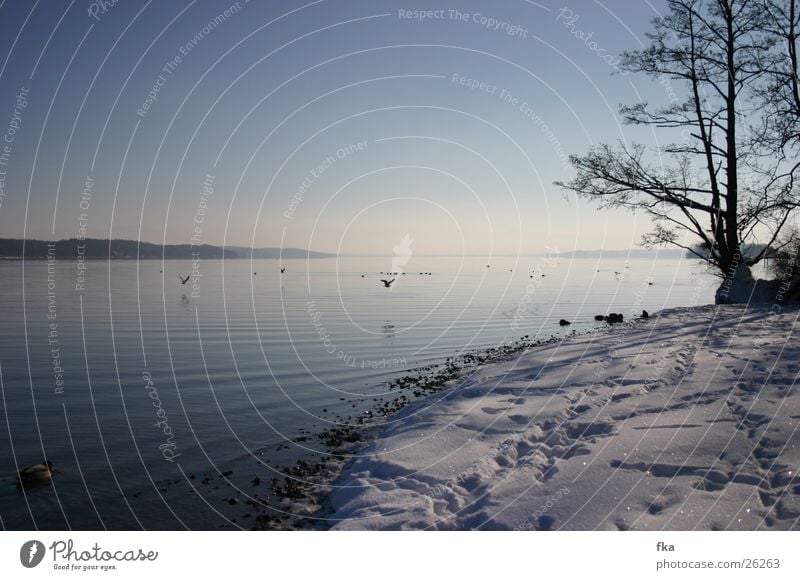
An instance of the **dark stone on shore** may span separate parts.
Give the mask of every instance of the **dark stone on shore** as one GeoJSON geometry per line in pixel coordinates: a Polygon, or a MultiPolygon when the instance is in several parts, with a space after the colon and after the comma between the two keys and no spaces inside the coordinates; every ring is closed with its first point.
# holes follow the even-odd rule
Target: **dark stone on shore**
{"type": "Polygon", "coordinates": [[[643,310],[641,316],[641,318],[646,319],[650,318],[649,317],[649,313],[645,310],[643,310]]]}
{"type": "Polygon", "coordinates": [[[538,517],[537,524],[537,529],[541,531],[548,531],[552,529],[555,522],[555,517],[548,515],[543,515],[538,517]]]}
{"type": "Polygon", "coordinates": [[[571,324],[572,323],[564,319],[562,319],[559,321],[559,325],[562,326],[567,326],[571,324]]]}
{"type": "Polygon", "coordinates": [[[595,321],[603,321],[605,318],[605,316],[603,315],[595,315],[594,318],[595,321]]]}
{"type": "Polygon", "coordinates": [[[42,463],[27,467],[18,472],[17,479],[17,488],[27,490],[42,485],[50,484],[54,473],[52,464],[49,460],[42,463]]]}
{"type": "Polygon", "coordinates": [[[608,313],[610,314],[603,319],[610,324],[623,323],[623,314],[619,313],[608,313]]]}

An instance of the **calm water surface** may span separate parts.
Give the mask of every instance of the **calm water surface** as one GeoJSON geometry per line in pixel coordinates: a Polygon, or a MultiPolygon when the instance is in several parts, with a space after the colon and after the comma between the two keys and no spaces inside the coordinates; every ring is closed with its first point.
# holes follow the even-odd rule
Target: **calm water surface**
{"type": "Polygon", "coordinates": [[[536,256],[513,258],[412,258],[390,290],[379,281],[391,267],[391,258],[349,258],[286,262],[287,272],[281,276],[276,260],[203,261],[199,269],[201,276],[182,285],[177,276],[191,274],[192,262],[91,261],[80,291],[77,263],[36,261],[0,263],[0,393],[0,524],[7,529],[168,529],[248,526],[244,506],[227,504],[231,491],[200,482],[204,474],[231,471],[244,487],[255,477],[270,479],[275,465],[287,464],[320,450],[312,435],[352,416],[387,391],[386,380],[455,354],[498,345],[528,335],[541,338],[598,327],[592,316],[618,310],[629,317],[642,311],[712,302],[714,282],[695,260],[550,259],[536,256]],[[39,462],[46,456],[57,468],[53,485],[23,493],[16,489],[14,473],[21,467],[39,462]],[[570,327],[558,327],[561,318],[573,321],[570,327]]]}

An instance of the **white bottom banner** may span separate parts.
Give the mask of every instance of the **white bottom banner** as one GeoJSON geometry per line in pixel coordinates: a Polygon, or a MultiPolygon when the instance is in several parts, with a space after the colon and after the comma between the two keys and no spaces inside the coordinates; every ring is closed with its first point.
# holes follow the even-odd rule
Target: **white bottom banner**
{"type": "Polygon", "coordinates": [[[572,578],[577,577],[666,578],[749,578],[757,574],[766,578],[797,578],[800,571],[797,543],[800,536],[791,532],[497,532],[130,532],[3,532],[0,536],[0,572],[3,578],[172,578],[188,572],[200,573],[202,578],[240,577],[346,579],[365,577],[388,579],[431,578],[435,575],[471,579],[521,577],[536,578],[549,574],[572,578]]]}

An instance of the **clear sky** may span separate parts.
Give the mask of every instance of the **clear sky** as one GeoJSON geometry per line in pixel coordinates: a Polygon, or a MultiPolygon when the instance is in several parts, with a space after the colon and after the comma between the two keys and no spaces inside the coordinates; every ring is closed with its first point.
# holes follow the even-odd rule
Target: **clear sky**
{"type": "Polygon", "coordinates": [[[565,156],[584,152],[593,143],[623,139],[655,144],[656,135],[619,124],[618,104],[646,100],[662,104],[683,87],[664,87],[645,77],[613,74],[620,51],[638,47],[662,3],[636,0],[455,1],[451,2],[366,0],[274,1],[162,1],[118,0],[114,2],[6,0],[0,3],[0,149],[6,160],[0,167],[0,237],[59,238],[76,236],[83,227],[87,236],[190,243],[301,247],[334,252],[387,253],[408,233],[416,253],[537,253],[549,249],[632,248],[650,224],[645,216],[604,212],[561,191],[551,183],[572,176],[565,156]]]}

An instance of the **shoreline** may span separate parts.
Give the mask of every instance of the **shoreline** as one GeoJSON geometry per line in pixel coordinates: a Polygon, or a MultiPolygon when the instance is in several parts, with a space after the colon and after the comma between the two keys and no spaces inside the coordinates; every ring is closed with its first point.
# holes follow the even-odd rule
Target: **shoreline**
{"type": "Polygon", "coordinates": [[[345,464],[321,500],[326,509],[311,518],[327,517],[320,529],[497,529],[501,530],[686,529],[790,529],[800,516],[800,437],[798,433],[800,398],[794,391],[800,353],[790,341],[799,310],[793,305],[771,315],[769,306],[707,306],[663,310],[644,320],[569,336],[480,366],[431,406],[427,396],[399,409],[365,446],[361,455],[345,464]]]}
{"type": "MultiPolygon", "coordinates": [[[[527,349],[538,348],[560,340],[564,337],[552,335],[544,339],[532,340],[526,335],[519,339],[497,347],[488,347],[446,358],[442,363],[409,369],[401,376],[388,381],[389,391],[398,394],[387,402],[364,411],[357,424],[330,428],[308,436],[317,438],[325,445],[334,449],[314,462],[299,460],[294,466],[282,468],[286,476],[283,482],[273,481],[272,492],[282,499],[283,516],[268,514],[256,515],[254,530],[282,530],[327,529],[325,521],[329,511],[330,486],[352,462],[357,459],[357,454],[379,438],[380,431],[405,409],[439,394],[445,394],[457,388],[451,384],[460,378],[485,366],[509,360],[527,349]]],[[[591,329],[587,333],[603,329],[591,329]]]]}
{"type": "Polygon", "coordinates": [[[510,362],[527,353],[560,343],[567,339],[607,332],[616,328],[632,327],[647,319],[635,318],[623,323],[615,323],[582,331],[573,331],[566,335],[551,335],[547,338],[531,339],[527,334],[517,340],[495,347],[488,347],[446,358],[442,363],[411,369],[401,376],[388,381],[389,391],[399,394],[387,403],[375,406],[360,418],[358,424],[327,429],[314,435],[334,450],[314,462],[298,461],[296,465],[284,469],[285,481],[273,484],[272,493],[282,498],[283,516],[257,515],[254,529],[266,530],[299,529],[325,530],[330,527],[328,520],[333,513],[330,503],[334,484],[358,458],[358,454],[379,440],[382,432],[406,412],[412,412],[417,405],[429,405],[432,397],[439,395],[443,400],[459,389],[460,385],[474,373],[493,366],[510,362]]]}

